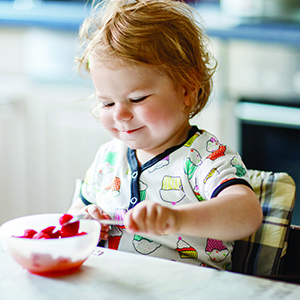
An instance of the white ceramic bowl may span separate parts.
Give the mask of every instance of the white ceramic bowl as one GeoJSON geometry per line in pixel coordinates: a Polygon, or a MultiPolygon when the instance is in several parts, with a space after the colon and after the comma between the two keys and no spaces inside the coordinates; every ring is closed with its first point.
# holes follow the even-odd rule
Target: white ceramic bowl
{"type": "Polygon", "coordinates": [[[23,235],[25,229],[33,229],[39,232],[49,226],[56,226],[60,229],[59,219],[63,214],[40,214],[22,217],[11,220],[3,224],[0,228],[0,233],[3,246],[14,259],[21,265],[32,273],[48,276],[55,276],[70,273],[78,269],[94,250],[98,243],[100,232],[100,223],[94,220],[80,220],[79,232],[85,231],[86,235],[77,236],[57,239],[32,239],[13,237],[23,235]]]}

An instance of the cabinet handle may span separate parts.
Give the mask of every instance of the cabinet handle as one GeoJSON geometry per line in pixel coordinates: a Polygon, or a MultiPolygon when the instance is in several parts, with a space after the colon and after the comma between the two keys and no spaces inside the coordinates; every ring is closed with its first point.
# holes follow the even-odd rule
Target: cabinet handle
{"type": "Polygon", "coordinates": [[[251,122],[267,124],[273,124],[278,126],[293,127],[300,127],[300,108],[295,107],[291,107],[276,105],[270,105],[266,104],[254,103],[240,102],[235,107],[235,114],[238,118],[247,122],[251,122]]]}

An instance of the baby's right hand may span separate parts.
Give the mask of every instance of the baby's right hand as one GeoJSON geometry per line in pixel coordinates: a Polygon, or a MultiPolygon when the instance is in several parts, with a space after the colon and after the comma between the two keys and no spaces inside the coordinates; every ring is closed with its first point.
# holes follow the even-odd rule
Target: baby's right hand
{"type": "MultiPolygon", "coordinates": [[[[79,211],[78,214],[88,214],[91,219],[99,220],[104,219],[110,219],[109,215],[102,210],[98,205],[92,204],[86,206],[79,211]]],[[[101,227],[100,240],[107,240],[109,236],[108,232],[110,231],[109,225],[103,225],[102,223],[101,227]]]]}

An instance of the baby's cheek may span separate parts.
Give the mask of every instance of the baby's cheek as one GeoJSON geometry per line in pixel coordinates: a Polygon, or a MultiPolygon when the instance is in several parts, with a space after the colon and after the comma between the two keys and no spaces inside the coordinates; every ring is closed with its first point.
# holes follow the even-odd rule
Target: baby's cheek
{"type": "Polygon", "coordinates": [[[101,123],[104,127],[106,130],[110,130],[113,126],[114,122],[112,113],[107,110],[103,109],[101,109],[98,115],[97,112],[96,113],[97,118],[99,116],[101,123]]]}

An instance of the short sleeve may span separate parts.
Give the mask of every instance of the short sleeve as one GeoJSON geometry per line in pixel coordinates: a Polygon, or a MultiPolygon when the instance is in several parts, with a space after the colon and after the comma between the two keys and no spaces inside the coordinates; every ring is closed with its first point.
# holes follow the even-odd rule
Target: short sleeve
{"type": "Polygon", "coordinates": [[[202,162],[200,166],[196,171],[197,181],[204,184],[199,185],[201,195],[206,199],[209,199],[216,196],[222,189],[234,184],[244,184],[250,187],[249,180],[249,176],[246,168],[239,154],[228,146],[220,143],[216,137],[206,132],[202,136],[202,141],[200,146],[201,160],[202,162]]]}

